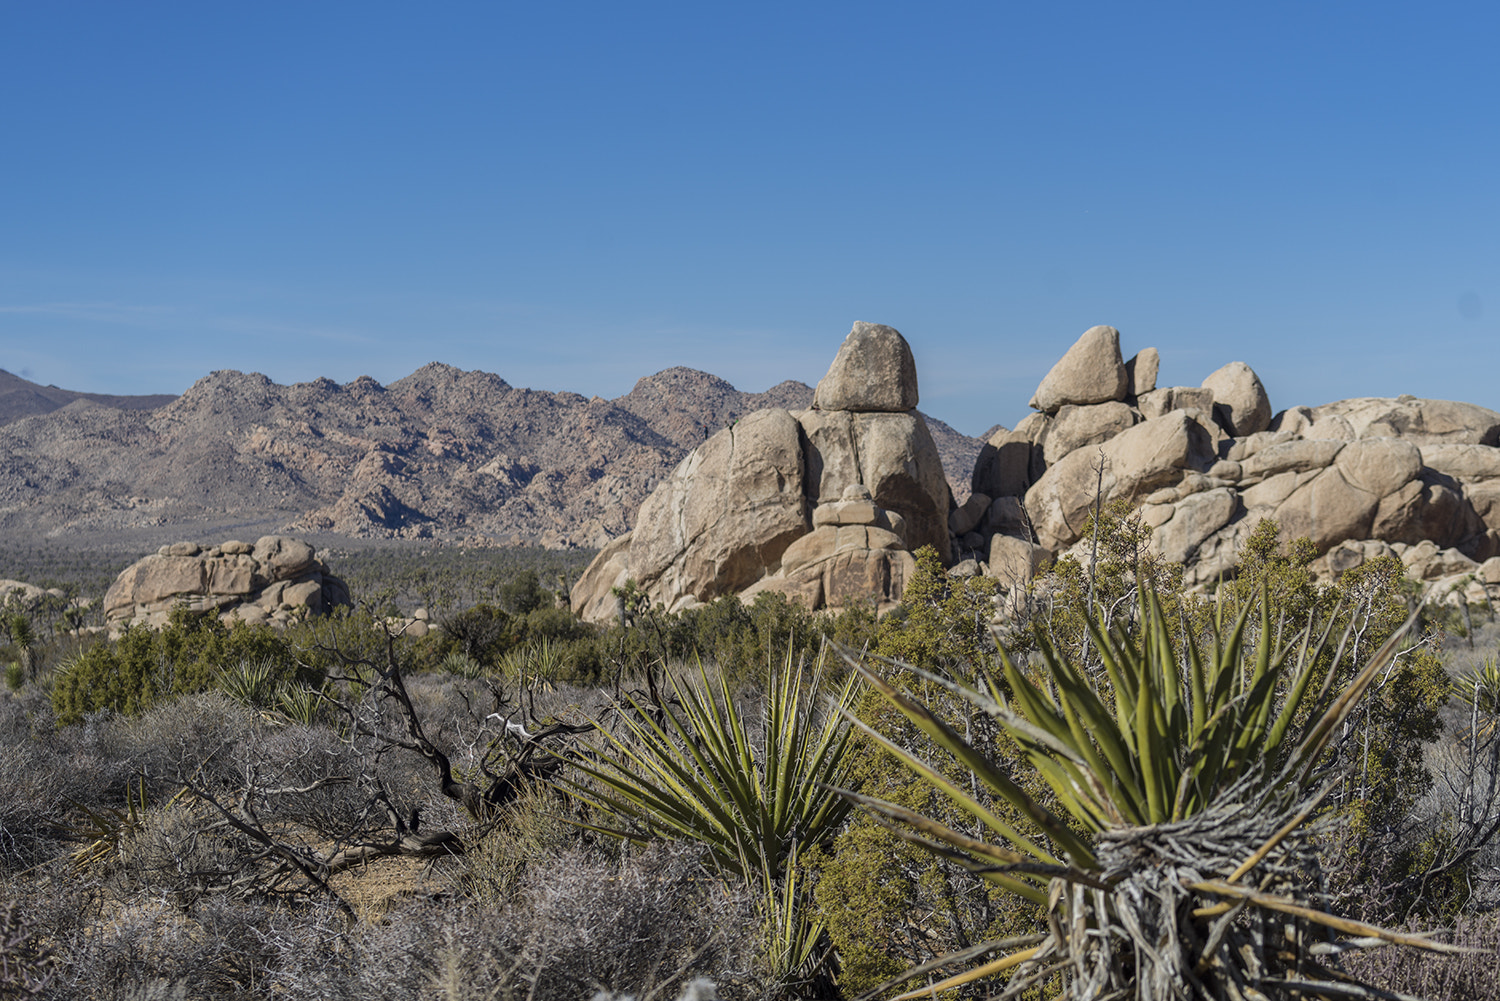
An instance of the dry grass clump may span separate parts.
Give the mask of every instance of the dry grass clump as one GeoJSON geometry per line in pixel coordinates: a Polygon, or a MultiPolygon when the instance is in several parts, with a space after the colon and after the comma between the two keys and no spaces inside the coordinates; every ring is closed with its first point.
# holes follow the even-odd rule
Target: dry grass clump
{"type": "MultiPolygon", "coordinates": [[[[1450,932],[1443,937],[1453,944],[1473,951],[1457,956],[1442,956],[1412,950],[1382,949],[1351,956],[1344,962],[1348,972],[1357,978],[1430,1001],[1491,1001],[1500,995],[1500,913],[1491,912],[1484,914],[1462,914],[1453,919],[1450,932]]],[[[1406,931],[1419,931],[1419,922],[1408,923],[1406,931]]]]}
{"type": "Polygon", "coordinates": [[[276,998],[336,1001],[379,999],[587,998],[599,991],[626,991],[641,997],[666,996],[697,976],[709,977],[722,984],[745,979],[753,957],[753,940],[736,929],[754,929],[752,902],[726,893],[702,868],[693,852],[661,845],[616,860],[583,847],[562,854],[549,866],[530,869],[520,880],[515,897],[504,903],[485,903],[469,898],[416,900],[382,919],[342,933],[335,912],[321,908],[297,920],[279,917],[271,937],[277,953],[272,976],[276,998]]]}

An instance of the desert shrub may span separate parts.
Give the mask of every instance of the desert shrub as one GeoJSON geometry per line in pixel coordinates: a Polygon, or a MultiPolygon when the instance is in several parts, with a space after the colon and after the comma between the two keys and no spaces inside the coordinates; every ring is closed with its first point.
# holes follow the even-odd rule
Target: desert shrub
{"type": "Polygon", "coordinates": [[[64,820],[75,812],[75,804],[95,804],[120,792],[129,773],[128,766],[112,758],[103,740],[101,723],[57,731],[48,704],[38,699],[27,700],[0,696],[0,868],[13,871],[33,866],[55,855],[63,846],[64,820]]]}
{"type": "Polygon", "coordinates": [[[558,857],[580,844],[580,828],[566,818],[566,803],[552,791],[531,786],[482,838],[469,845],[464,855],[455,861],[450,877],[459,893],[478,902],[493,904],[509,900],[523,878],[535,868],[548,869],[558,857]]]}
{"type": "Polygon", "coordinates": [[[114,910],[109,921],[95,921],[69,929],[59,949],[61,972],[48,996],[61,999],[150,997],[154,998],[205,997],[245,1000],[263,996],[268,954],[263,939],[272,912],[263,907],[219,898],[206,900],[189,916],[170,904],[144,896],[114,910]]]}
{"type": "MultiPolygon", "coordinates": [[[[1345,961],[1349,972],[1362,980],[1429,1001],[1487,1001],[1500,996],[1500,963],[1495,962],[1500,950],[1500,913],[1460,914],[1453,919],[1451,931],[1443,936],[1444,940],[1473,951],[1457,956],[1440,956],[1414,950],[1385,949],[1360,953],[1345,961]]],[[[1420,929],[1415,923],[1408,923],[1405,929],[1414,933],[1420,929]]]]}
{"type": "Polygon", "coordinates": [[[542,588],[536,571],[529,568],[520,571],[499,587],[497,597],[499,605],[511,614],[524,615],[553,604],[552,594],[542,588]]]}
{"type": "Polygon", "coordinates": [[[47,942],[51,931],[38,922],[33,914],[23,910],[13,901],[0,899],[0,997],[17,998],[41,993],[56,976],[57,956],[47,942]]]}
{"type": "Polygon", "coordinates": [[[255,711],[220,692],[209,691],[168,701],[136,717],[117,717],[102,723],[101,743],[110,757],[121,764],[129,776],[144,776],[152,799],[173,795],[179,786],[181,777],[197,773],[207,781],[222,784],[235,782],[240,771],[239,748],[259,724],[255,711]]]}
{"type": "Polygon", "coordinates": [[[452,646],[478,664],[491,666],[512,644],[512,616],[503,609],[485,602],[441,618],[441,633],[450,639],[452,646]]]}
{"type": "Polygon", "coordinates": [[[695,852],[660,844],[616,857],[577,848],[555,856],[552,865],[527,872],[509,902],[417,900],[375,922],[344,931],[333,912],[317,910],[301,915],[284,912],[276,916],[266,936],[276,953],[269,976],[276,998],[330,1001],[377,999],[587,998],[602,990],[659,996],[703,975],[723,982],[744,973],[753,963],[753,908],[744,895],[726,894],[705,871],[695,852]]]}
{"type": "MultiPolygon", "coordinates": [[[[838,958],[840,988],[850,997],[871,989],[905,970],[975,943],[1032,929],[1040,909],[987,885],[964,867],[915,847],[870,813],[858,812],[828,848],[808,858],[815,877],[814,897],[838,958]]],[[[978,839],[986,829],[866,735],[851,745],[850,790],[895,803],[978,839]]],[[[1015,764],[1020,752],[986,717],[974,713],[939,686],[897,673],[892,680],[997,759],[1015,764]]],[[[950,780],[961,783],[967,779],[963,767],[876,693],[867,690],[855,710],[860,721],[888,740],[913,748],[950,780]]],[[[980,787],[970,789],[991,812],[1016,823],[1015,809],[980,787]]],[[[1026,787],[1039,800],[1051,802],[1043,783],[1031,780],[1026,787]]]]}
{"type": "MultiPolygon", "coordinates": [[[[1355,935],[1341,947],[1358,949],[1389,942],[1439,949],[1417,937],[1349,925],[1323,910],[1309,818],[1323,794],[1325,754],[1366,694],[1402,653],[1398,628],[1376,649],[1361,650],[1357,673],[1336,695],[1313,685],[1330,638],[1289,643],[1263,590],[1255,636],[1248,634],[1249,607],[1211,639],[1174,645],[1162,602],[1142,591],[1138,630],[1107,626],[1097,605],[1085,620],[1097,664],[1071,656],[1045,637],[1037,637],[1041,664],[1019,664],[1001,650],[1004,688],[992,678],[972,687],[913,670],[914,675],[967,702],[977,714],[996,721],[1023,752],[1024,765],[988,754],[981,729],[956,727],[869,667],[859,668],[881,696],[960,765],[966,778],[957,782],[935,769],[918,749],[886,741],[911,773],[990,830],[980,838],[900,803],[863,797],[858,801],[897,826],[910,843],[941,858],[962,858],[993,887],[1046,909],[1048,920],[1031,935],[1002,934],[972,952],[954,954],[945,964],[969,963],[971,969],[928,988],[934,992],[1008,973],[1007,993],[1051,988],[1058,977],[1065,996],[1125,995],[1168,996],[1193,977],[1212,996],[1238,996],[1247,984],[1303,980],[1307,993],[1323,995],[1320,977],[1303,972],[1311,962],[1308,933],[1355,935]],[[1232,911],[1236,900],[1282,922],[1281,913],[1295,913],[1305,927],[1290,927],[1272,943],[1227,916],[1210,933],[1206,916],[1232,911]],[[1055,805],[1039,802],[1016,778],[1023,770],[1046,782],[1055,805]],[[1019,812],[1019,823],[995,812],[975,793],[981,787],[1019,812]],[[1077,934],[1085,926],[1101,928],[1103,935],[1077,934]],[[1234,884],[1248,874],[1255,891],[1234,884]]],[[[1346,651],[1361,623],[1346,620],[1338,645],[1346,651]]]]}
{"type": "Polygon", "coordinates": [[[994,579],[986,577],[949,578],[934,548],[925,545],[915,553],[916,568],[902,596],[901,613],[883,619],[877,632],[875,653],[922,667],[957,669],[962,676],[972,675],[975,665],[993,646],[989,624],[993,614],[994,579]]]}
{"type": "Polygon", "coordinates": [[[300,666],[286,639],[270,627],[238,623],[227,628],[214,617],[177,610],[166,628],[157,630],[136,626],[127,629],[117,641],[103,641],[85,650],[59,671],[52,693],[52,703],[62,726],[77,721],[87,713],[106,710],[136,715],[171,696],[205,691],[218,683],[225,669],[244,662],[270,665],[278,682],[296,680],[300,666]]]}

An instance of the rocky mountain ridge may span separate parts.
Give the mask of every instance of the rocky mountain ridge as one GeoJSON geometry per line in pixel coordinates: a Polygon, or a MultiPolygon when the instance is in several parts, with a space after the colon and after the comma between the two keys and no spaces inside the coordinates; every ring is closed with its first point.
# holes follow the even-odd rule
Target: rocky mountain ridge
{"type": "MultiPolygon", "coordinates": [[[[308,537],[397,538],[600,547],[632,525],[640,503],[695,445],[744,416],[766,407],[801,408],[812,403],[813,388],[791,380],[760,393],[743,393],[716,376],[679,366],[642,378],[629,394],[613,400],[513,387],[497,375],[434,363],[385,386],[365,376],[343,385],[326,378],[284,387],[257,373],[214,371],[177,398],[101,397],[57,391],[47,399],[60,405],[0,420],[0,541],[45,538],[85,546],[107,539],[147,547],[182,538],[296,533],[308,537]]],[[[950,482],[966,494],[970,469],[983,443],[928,419],[950,482]]]]}

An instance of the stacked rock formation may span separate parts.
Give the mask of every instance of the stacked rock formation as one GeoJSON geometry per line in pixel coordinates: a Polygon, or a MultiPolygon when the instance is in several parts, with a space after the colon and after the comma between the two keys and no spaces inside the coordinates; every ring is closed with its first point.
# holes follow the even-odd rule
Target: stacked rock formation
{"type": "Polygon", "coordinates": [[[898,600],[912,567],[911,550],[930,544],[949,559],[948,513],[952,499],[937,450],[917,407],[918,387],[914,360],[906,340],[891,327],[855,322],[807,410],[766,409],[754,412],[708,439],[685,459],[642,505],[633,530],[608,544],[572,590],[572,607],[587,620],[606,621],[617,613],[613,588],[633,579],[652,601],[677,611],[731,593],[749,600],[762,591],[778,591],[813,609],[872,599],[883,606],[898,600]]]}
{"type": "Polygon", "coordinates": [[[1129,500],[1153,531],[1152,545],[1162,556],[1185,565],[1189,584],[1207,584],[1232,571],[1243,542],[1264,517],[1277,520],[1284,538],[1309,537],[1323,556],[1314,568],[1330,576],[1380,555],[1399,555],[1413,577],[1466,588],[1471,600],[1481,600],[1486,582],[1500,596],[1500,495],[1500,414],[1475,405],[1412,398],[1347,400],[1314,408],[1295,407],[1274,415],[1260,378],[1242,361],[1224,365],[1196,387],[1156,387],[1158,353],[1151,347],[1124,361],[1114,327],[1089,329],[1044,378],[1031,403],[1038,412],[991,437],[974,469],[972,497],[949,520],[963,557],[985,560],[986,570],[1007,583],[1022,583],[1047,559],[1077,543],[1097,498],[1129,500]]]}
{"type": "Polygon", "coordinates": [[[209,548],[188,541],[167,545],[122,571],[104,597],[105,620],[113,632],[135,623],[158,627],[166,624],[174,608],[218,612],[222,621],[264,622],[279,626],[305,614],[320,614],[351,602],[346,584],[327,570],[308,543],[283,536],[265,536],[253,544],[233,540],[209,548]]]}

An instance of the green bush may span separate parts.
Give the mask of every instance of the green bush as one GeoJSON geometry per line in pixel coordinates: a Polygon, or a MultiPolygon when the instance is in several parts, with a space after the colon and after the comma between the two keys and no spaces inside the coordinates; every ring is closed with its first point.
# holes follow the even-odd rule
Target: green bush
{"type": "Polygon", "coordinates": [[[172,696],[203,691],[218,686],[224,669],[243,663],[270,665],[272,684],[295,679],[300,666],[285,638],[268,626],[239,623],[227,628],[212,616],[181,610],[174,612],[168,626],[158,631],[137,625],[127,629],[117,640],[100,642],[82,652],[59,671],[50,698],[60,726],[75,722],[90,713],[106,710],[135,715],[172,696]]]}

